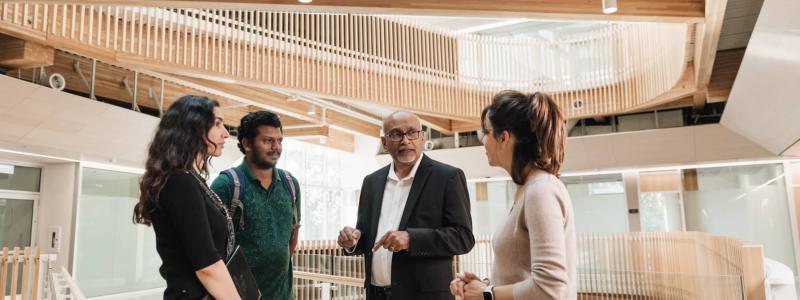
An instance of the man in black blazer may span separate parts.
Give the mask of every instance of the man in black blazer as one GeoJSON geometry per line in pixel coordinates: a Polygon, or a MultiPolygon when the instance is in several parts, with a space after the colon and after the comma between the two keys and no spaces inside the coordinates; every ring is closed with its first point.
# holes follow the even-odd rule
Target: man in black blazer
{"type": "Polygon", "coordinates": [[[387,116],[384,120],[382,144],[393,159],[392,163],[367,176],[363,181],[358,211],[357,228],[346,227],[340,231],[338,243],[349,255],[364,254],[366,271],[365,286],[368,300],[424,300],[455,299],[449,292],[449,283],[453,277],[453,256],[468,253],[474,245],[469,199],[464,173],[459,169],[428,158],[422,152],[425,139],[419,118],[412,113],[400,111],[387,116]]]}

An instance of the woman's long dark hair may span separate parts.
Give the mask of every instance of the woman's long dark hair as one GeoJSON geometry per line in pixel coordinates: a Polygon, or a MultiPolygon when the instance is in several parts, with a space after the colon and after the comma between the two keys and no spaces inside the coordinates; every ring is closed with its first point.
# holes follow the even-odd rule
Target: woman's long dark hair
{"type": "Polygon", "coordinates": [[[488,118],[493,127],[493,136],[498,139],[503,131],[507,131],[516,138],[517,142],[513,150],[511,177],[514,182],[520,185],[524,184],[528,174],[524,173],[529,164],[557,176],[564,158],[564,147],[566,136],[566,120],[561,113],[557,105],[548,95],[538,92],[531,94],[525,94],[517,91],[507,90],[499,93],[494,96],[491,104],[484,108],[481,116],[483,132],[487,132],[483,121],[488,118]]]}
{"type": "Polygon", "coordinates": [[[138,224],[151,225],[151,213],[158,204],[158,197],[170,173],[174,171],[182,170],[186,171],[194,169],[197,158],[202,155],[204,163],[200,171],[205,175],[209,172],[207,168],[210,157],[208,150],[209,145],[217,146],[208,139],[208,133],[215,123],[214,108],[219,106],[218,102],[202,96],[187,95],[180,98],[169,107],[160,120],[155,136],[149,147],[145,170],[140,182],[140,198],[134,209],[133,221],[138,224]]]}

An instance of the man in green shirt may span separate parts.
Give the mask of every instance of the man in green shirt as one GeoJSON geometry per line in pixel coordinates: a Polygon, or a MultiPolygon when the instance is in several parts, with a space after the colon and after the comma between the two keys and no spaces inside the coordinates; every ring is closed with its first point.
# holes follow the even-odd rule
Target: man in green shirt
{"type": "Polygon", "coordinates": [[[292,271],[291,252],[296,244],[300,215],[300,191],[298,181],[287,172],[275,167],[281,155],[283,136],[281,122],[277,115],[264,111],[250,113],[242,118],[238,132],[239,150],[246,155],[241,165],[222,172],[211,185],[212,190],[217,194],[230,210],[235,228],[236,244],[241,247],[255,277],[263,300],[284,300],[293,299],[292,290],[292,271]]]}

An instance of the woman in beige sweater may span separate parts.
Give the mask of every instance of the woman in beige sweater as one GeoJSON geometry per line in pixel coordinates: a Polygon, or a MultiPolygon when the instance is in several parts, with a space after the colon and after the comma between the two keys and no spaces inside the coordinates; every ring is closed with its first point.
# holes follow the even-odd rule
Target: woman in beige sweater
{"type": "Polygon", "coordinates": [[[513,205],[508,217],[495,233],[492,243],[495,255],[491,280],[482,280],[472,273],[465,272],[452,281],[450,286],[451,292],[465,300],[476,300],[577,299],[576,254],[576,239],[571,201],[565,187],[556,176],[563,160],[566,134],[565,120],[554,101],[543,93],[525,94],[514,91],[503,91],[496,95],[482,113],[483,141],[490,165],[504,168],[518,186],[513,205]]]}

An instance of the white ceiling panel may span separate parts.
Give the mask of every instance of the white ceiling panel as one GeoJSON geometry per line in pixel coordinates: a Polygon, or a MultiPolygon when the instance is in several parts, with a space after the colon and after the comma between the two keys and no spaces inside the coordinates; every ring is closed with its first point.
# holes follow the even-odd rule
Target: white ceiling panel
{"type": "Polygon", "coordinates": [[[800,113],[800,59],[800,1],[792,0],[766,0],[764,4],[746,51],[720,123],[741,135],[753,141],[775,154],[781,154],[800,139],[800,123],[798,119],[800,113]]]}

